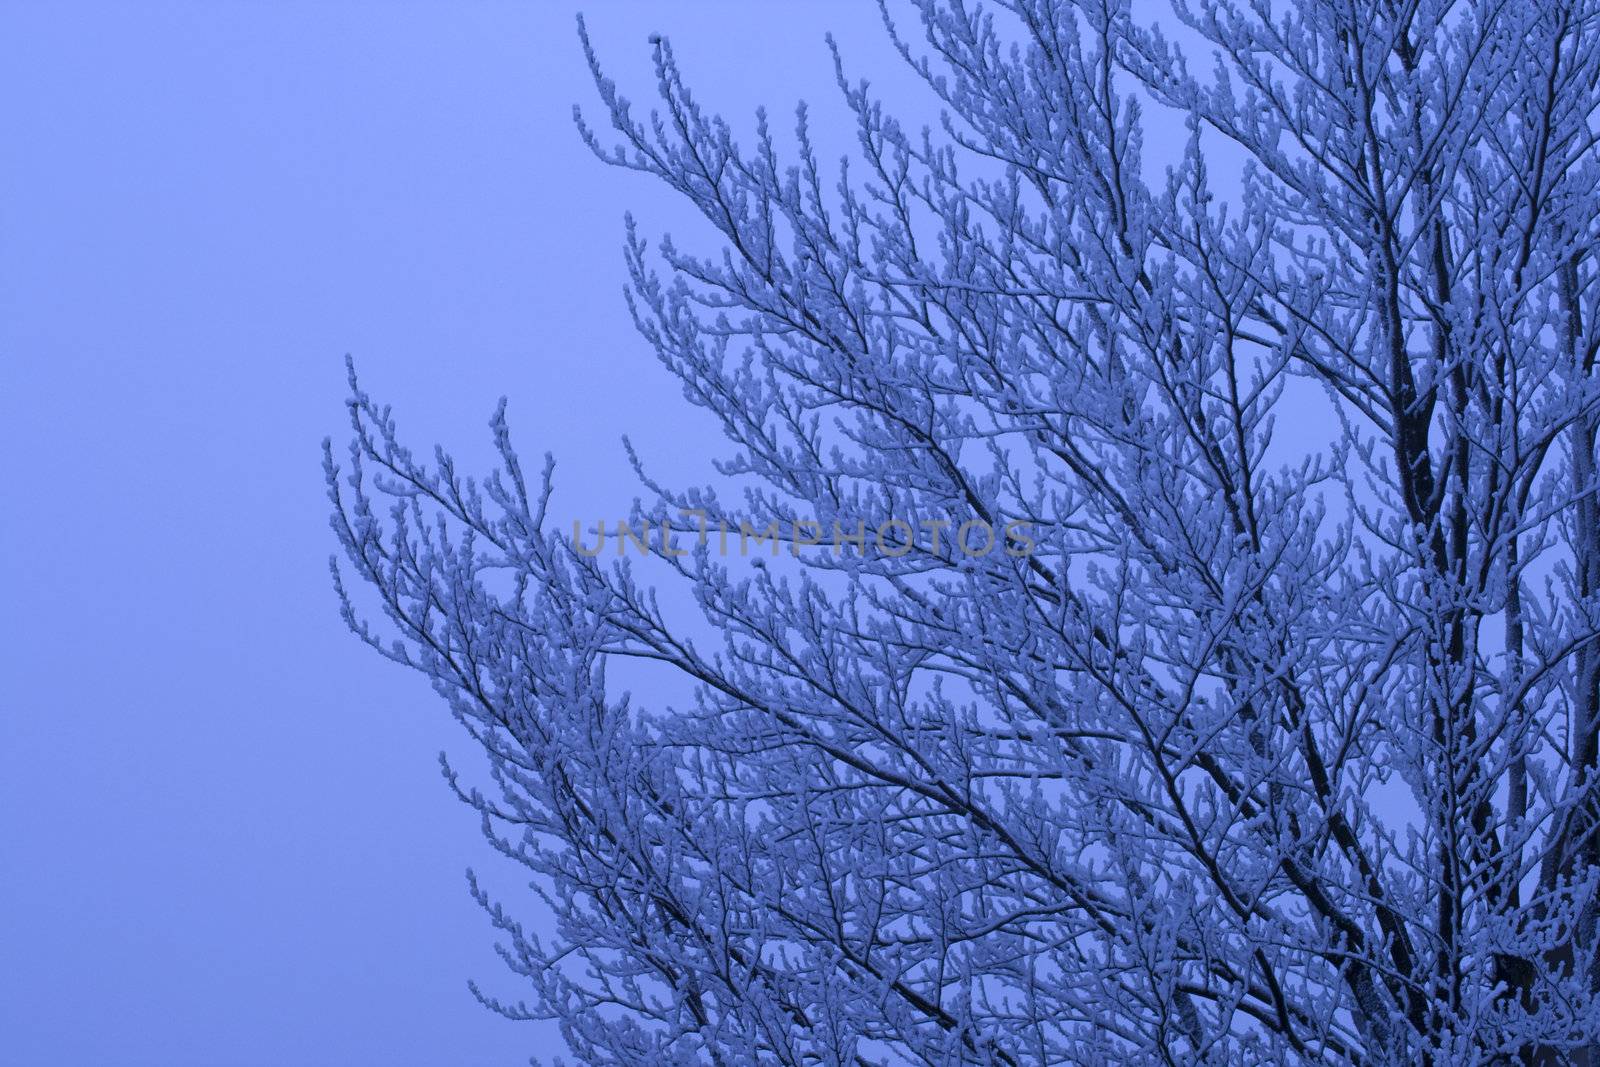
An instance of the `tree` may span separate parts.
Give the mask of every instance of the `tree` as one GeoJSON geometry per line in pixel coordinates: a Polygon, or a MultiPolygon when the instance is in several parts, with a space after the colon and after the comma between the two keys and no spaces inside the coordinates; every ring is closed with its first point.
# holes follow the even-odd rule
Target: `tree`
{"type": "Polygon", "coordinates": [[[530,1001],[488,1004],[511,1017],[558,1017],[574,1054],[591,1064],[1600,1063],[1600,644],[1600,506],[1596,503],[1600,9],[1592,0],[1299,0],[1281,11],[1225,0],[1173,7],[1210,74],[1120,0],[915,0],[915,16],[885,25],[943,109],[941,130],[907,131],[834,59],[860,145],[833,177],[818,162],[802,105],[789,166],[761,112],[751,147],[694,100],[665,41],[653,40],[660,106],[641,122],[585,44],[611,134],[579,126],[602,159],[664,180],[716,228],[722,251],[705,257],[627,231],[632,314],[661,361],[732,442],[721,486],[679,490],[654,481],[631,523],[681,525],[630,566],[551,520],[552,463],[530,481],[511,446],[503,404],[492,424],[502,466],[481,482],[407,451],[389,414],[352,383],[350,462],[326,469],[343,554],[388,621],[374,628],[340,584],[347,619],[379,651],[426,674],[488,756],[488,795],[446,771],[499,850],[534,872],[558,934],[538,938],[477,888],[530,1001]],[[634,707],[607,684],[607,663],[641,659],[694,684],[679,706],[634,707]],[[724,556],[715,531],[776,529],[783,557],[724,556]],[[1188,132],[1161,175],[1144,142],[1163,116],[1188,132]],[[705,632],[670,622],[653,589],[691,590],[705,632]]]}

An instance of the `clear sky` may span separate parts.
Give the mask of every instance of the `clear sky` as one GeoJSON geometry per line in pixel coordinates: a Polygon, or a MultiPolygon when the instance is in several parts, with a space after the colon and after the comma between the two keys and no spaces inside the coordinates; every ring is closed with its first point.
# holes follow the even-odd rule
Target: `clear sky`
{"type": "MultiPolygon", "coordinates": [[[[558,455],[559,517],[618,518],[638,491],[619,442],[626,431],[655,472],[680,483],[705,481],[717,438],[633,331],[622,300],[622,212],[705,250],[708,228],[651,179],[602,166],[578,140],[570,108],[597,105],[575,35],[575,0],[192,0],[186,3],[0,0],[0,446],[3,450],[0,773],[0,1065],[505,1065],[561,1051],[554,1028],[507,1023],[479,1007],[465,988],[468,976],[510,1000],[520,991],[492,952],[493,932],[465,891],[469,863],[512,905],[527,896],[438,777],[440,749],[473,766],[451,719],[420,677],[379,659],[343,630],[326,570],[333,540],[320,472],[320,440],[345,434],[343,356],[354,354],[368,390],[396,407],[408,441],[445,444],[473,469],[488,460],[487,418],[503,393],[529,467],[545,449],[558,455]]],[[[851,147],[822,34],[832,28],[850,66],[916,125],[928,108],[866,0],[594,2],[583,5],[607,69],[644,110],[653,94],[648,34],[667,33],[700,100],[748,131],[757,102],[785,132],[796,99],[811,101],[815,136],[830,155],[851,147]]]]}
{"type": "MultiPolygon", "coordinates": [[[[342,357],[355,354],[369,389],[395,404],[414,442],[443,441],[470,460],[487,454],[485,421],[503,392],[525,451],[558,453],[566,509],[620,515],[636,491],[617,441],[625,428],[667,474],[704,470],[708,434],[629,326],[621,299],[621,211],[631,206],[649,232],[705,233],[646,178],[603,168],[577,141],[569,109],[592,100],[568,2],[11,2],[0,13],[0,422],[4,480],[0,816],[0,1062],[7,1064],[507,1064],[559,1049],[552,1032],[504,1022],[475,1005],[465,979],[515,997],[462,877],[469,863],[516,892],[438,776],[436,752],[460,749],[455,727],[421,679],[376,658],[342,630],[326,573],[332,541],[320,477],[320,439],[344,432],[342,357]]],[[[833,101],[823,29],[833,27],[862,72],[897,79],[871,4],[631,3],[588,4],[595,38],[618,80],[649,95],[648,32],[668,33],[705,100],[744,118],[761,99],[782,117],[798,96],[833,101]]]]}

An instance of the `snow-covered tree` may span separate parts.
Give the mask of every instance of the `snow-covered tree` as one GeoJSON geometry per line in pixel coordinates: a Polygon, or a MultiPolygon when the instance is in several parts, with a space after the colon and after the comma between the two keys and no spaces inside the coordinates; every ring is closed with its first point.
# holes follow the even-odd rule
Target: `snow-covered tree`
{"type": "Polygon", "coordinates": [[[540,938],[479,889],[527,1001],[484,1000],[510,1016],[556,1018],[586,1064],[1600,1063],[1600,510],[1597,500],[1600,2],[1584,0],[1189,0],[1156,15],[1121,0],[918,0],[886,30],[939,103],[939,129],[906,130],[836,61],[857,147],[836,169],[818,161],[802,107],[786,148],[761,114],[748,144],[691,96],[667,42],[654,40],[657,108],[641,120],[588,51],[608,127],[579,125],[601,158],[667,182],[714,226],[718,251],[701,256],[627,228],[632,310],[642,337],[731,442],[709,486],[674,488],[640,465],[649,558],[627,562],[551,512],[552,466],[531,478],[512,451],[503,407],[492,423],[502,467],[473,481],[442,454],[419,461],[352,377],[350,460],[327,464],[348,620],[377,650],[426,674],[488,756],[487,789],[448,775],[499,849],[534,872],[540,938]],[[646,707],[621,697],[615,676],[628,659],[688,683],[646,707]],[[661,604],[671,588],[700,613],[691,626],[661,604]]]}

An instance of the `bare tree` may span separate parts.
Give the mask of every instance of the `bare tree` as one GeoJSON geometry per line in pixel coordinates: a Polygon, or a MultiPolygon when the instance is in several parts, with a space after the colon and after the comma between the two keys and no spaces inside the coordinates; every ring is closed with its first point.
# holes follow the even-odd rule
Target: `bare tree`
{"type": "Polygon", "coordinates": [[[380,601],[386,624],[372,629],[346,595],[348,620],[380,652],[424,672],[488,755],[490,794],[452,780],[499,849],[535,873],[559,932],[537,938],[480,891],[530,999],[496,1010],[560,1020],[573,1053],[590,1064],[1600,1063],[1600,765],[1600,505],[1596,505],[1600,7],[1590,0],[1311,0],[1175,4],[1207,74],[1120,0],[915,0],[913,16],[884,24],[943,109],[941,130],[907,131],[836,61],[859,149],[825,175],[799,109],[794,165],[784,164],[763,112],[750,146],[694,101],[665,41],[653,42],[659,108],[641,121],[587,49],[611,133],[579,125],[602,159],[664,180],[721,235],[710,257],[627,232],[632,310],[643,337],[733,445],[718,488],[678,490],[646,477],[653,501],[632,522],[681,525],[637,567],[596,551],[548,514],[552,467],[530,484],[496,415],[501,469],[479,483],[413,456],[353,379],[351,460],[326,469],[346,565],[380,601]],[[606,663],[640,658],[693,683],[693,698],[643,708],[619,699],[606,663]],[[777,530],[783,562],[723,557],[719,537],[777,530]],[[688,588],[707,625],[693,632],[669,623],[651,583],[688,588]],[[1176,129],[1168,167],[1146,157],[1146,130],[1176,129]]]}

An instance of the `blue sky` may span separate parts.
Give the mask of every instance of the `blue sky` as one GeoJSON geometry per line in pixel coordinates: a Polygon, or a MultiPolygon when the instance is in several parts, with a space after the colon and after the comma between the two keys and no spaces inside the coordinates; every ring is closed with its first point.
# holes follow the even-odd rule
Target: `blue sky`
{"type": "MultiPolygon", "coordinates": [[[[570,119],[574,102],[599,119],[568,0],[509,3],[310,0],[101,3],[11,0],[0,46],[0,435],[8,498],[0,513],[5,599],[0,635],[7,685],[0,710],[0,1065],[508,1064],[561,1050],[553,1027],[509,1024],[478,1007],[465,979],[516,998],[462,875],[470,863],[512,903],[526,894],[437,775],[441,748],[474,766],[454,724],[421,679],[377,658],[343,630],[326,570],[333,539],[320,472],[320,440],[345,434],[343,356],[354,355],[368,390],[396,407],[408,441],[447,444],[469,468],[489,460],[486,420],[503,393],[529,467],[545,449],[558,455],[558,517],[620,518],[638,491],[619,440],[627,432],[655,474],[681,483],[705,480],[718,439],[632,330],[622,299],[622,211],[633,210],[647,236],[670,230],[689,247],[709,248],[707,228],[651,179],[602,166],[581,143],[570,119]]],[[[699,98],[747,130],[759,102],[783,131],[796,99],[811,101],[814,134],[829,154],[851,147],[822,35],[833,29],[853,75],[866,75],[891,104],[928,103],[887,43],[873,3],[597,2],[584,5],[602,60],[642,109],[652,96],[648,34],[667,33],[699,98]]]]}
{"type": "MultiPolygon", "coordinates": [[[[574,29],[581,5],[607,68],[643,112],[652,100],[649,35],[668,34],[697,97],[747,131],[758,102],[784,131],[795,100],[806,98],[825,157],[851,147],[822,35],[834,31],[849,66],[915,126],[929,102],[886,42],[875,5],[864,0],[590,0],[120,0],[0,0],[0,450],[3,460],[0,732],[0,1065],[506,1065],[561,1052],[555,1027],[502,1021],[475,1004],[466,979],[510,1001],[520,992],[493,952],[493,931],[465,891],[468,864],[515,910],[532,895],[479,837],[476,819],[440,782],[438,752],[471,769],[475,756],[424,681],[365,650],[341,624],[326,564],[335,547],[321,477],[321,439],[346,435],[344,356],[355,356],[367,389],[396,408],[407,442],[444,444],[472,471],[491,461],[486,421],[503,394],[529,470],[546,449],[558,456],[556,522],[617,519],[639,491],[620,441],[626,432],[653,474],[676,485],[706,481],[719,438],[633,331],[623,301],[622,212],[698,251],[717,242],[680,199],[646,177],[602,166],[578,139],[572,104],[601,119],[574,29]]],[[[1284,458],[1320,450],[1335,433],[1320,388],[1301,384],[1282,406],[1284,458]]],[[[1147,178],[1182,148],[1182,122],[1156,118],[1146,149],[1147,178]]],[[[1236,193],[1240,152],[1207,141],[1213,181],[1236,193]]]]}
{"type": "MultiPolygon", "coordinates": [[[[469,461],[487,456],[486,418],[503,392],[526,452],[556,451],[566,510],[620,515],[636,491],[618,442],[625,429],[666,474],[703,472],[712,440],[628,324],[621,298],[621,211],[632,207],[648,232],[703,233],[665,191],[588,156],[571,126],[571,104],[593,102],[567,3],[37,3],[8,4],[0,50],[0,421],[8,499],[0,515],[6,595],[0,793],[0,1062],[7,1064],[496,1064],[558,1050],[553,1031],[508,1024],[477,1007],[464,980],[515,996],[461,875],[469,863],[516,892],[436,773],[438,750],[461,751],[454,725],[420,679],[374,657],[343,631],[330,588],[319,441],[344,430],[342,357],[352,352],[370,389],[396,405],[413,441],[445,441],[469,461]]],[[[762,100],[782,115],[800,95],[830,105],[829,26],[866,73],[893,72],[873,7],[863,4],[758,5],[700,1],[686,5],[590,4],[590,26],[613,74],[648,96],[648,32],[669,33],[704,99],[743,118],[762,100]]]]}

